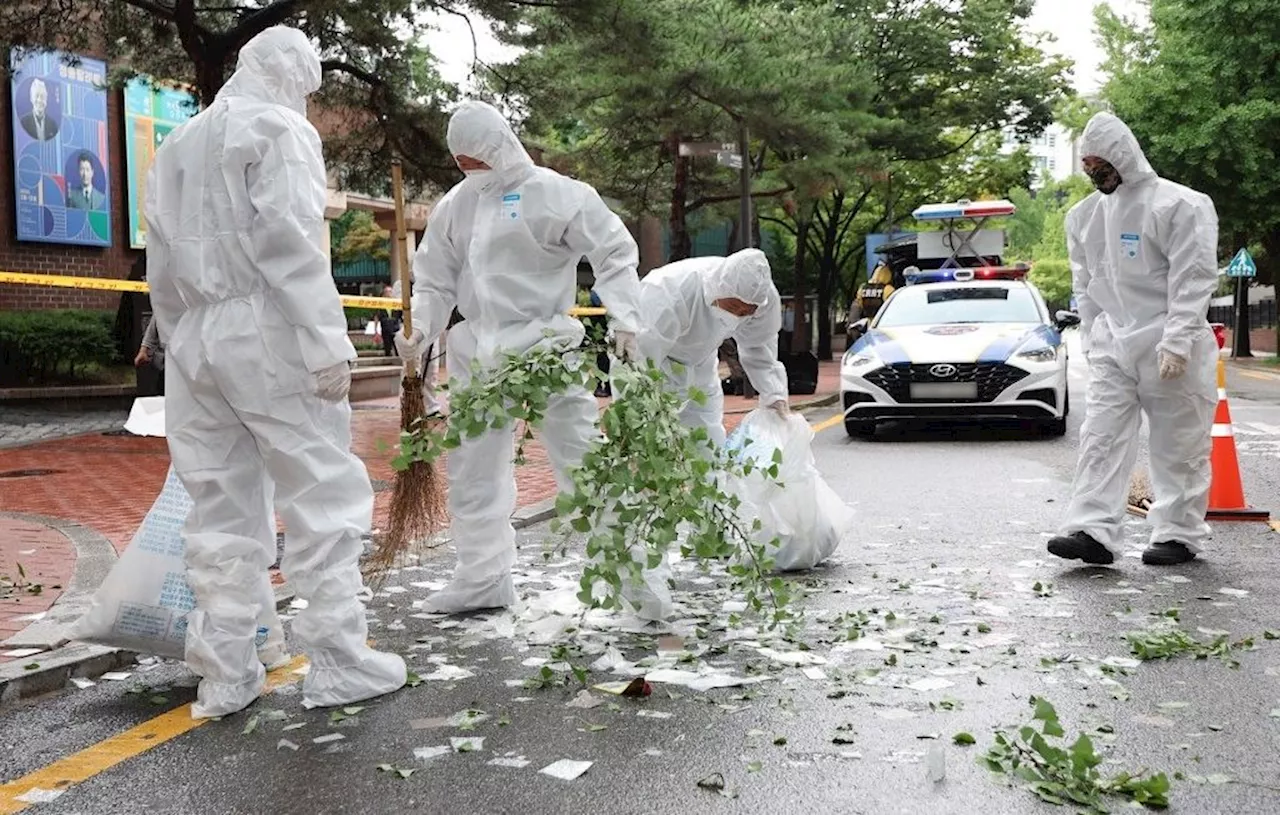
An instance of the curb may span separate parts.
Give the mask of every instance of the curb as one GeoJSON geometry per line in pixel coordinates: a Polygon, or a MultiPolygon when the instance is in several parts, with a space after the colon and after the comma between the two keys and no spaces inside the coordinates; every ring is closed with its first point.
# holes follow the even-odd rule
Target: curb
{"type": "MultiPolygon", "coordinates": [[[[790,407],[792,411],[799,411],[816,408],[829,406],[838,402],[840,397],[839,392],[827,395],[815,397],[806,401],[793,403],[790,407]]],[[[725,415],[743,415],[751,412],[757,408],[753,407],[751,408],[737,408],[723,411],[725,415]]]]}
{"type": "MultiPolygon", "coordinates": [[[[140,654],[136,652],[78,642],[68,642],[64,639],[62,644],[43,654],[0,665],[0,710],[9,705],[63,689],[72,678],[95,679],[105,673],[134,664],[140,654]],[[37,669],[27,670],[25,665],[39,664],[37,669]]],[[[555,500],[550,499],[518,509],[512,518],[513,528],[522,529],[550,520],[555,514],[555,500]]],[[[42,516],[4,513],[47,524],[66,534],[73,526],[86,535],[102,537],[80,525],[42,516]]],[[[276,609],[285,611],[296,595],[288,582],[275,587],[276,609]]],[[[90,601],[96,586],[87,592],[86,602],[90,601]]],[[[21,637],[33,627],[29,627],[15,636],[21,637]]],[[[76,574],[78,580],[81,572],[78,560],[76,574]]],[[[80,611],[76,611],[73,620],[79,616],[80,611]]]]}

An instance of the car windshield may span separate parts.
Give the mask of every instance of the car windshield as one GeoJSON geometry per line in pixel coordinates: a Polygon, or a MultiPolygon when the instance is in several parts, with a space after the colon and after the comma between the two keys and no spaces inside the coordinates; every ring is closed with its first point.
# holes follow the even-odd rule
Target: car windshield
{"type": "Polygon", "coordinates": [[[882,309],[876,324],[877,328],[966,323],[1041,323],[1041,315],[1031,291],[1024,287],[947,287],[934,284],[907,288],[899,291],[882,309]]]}

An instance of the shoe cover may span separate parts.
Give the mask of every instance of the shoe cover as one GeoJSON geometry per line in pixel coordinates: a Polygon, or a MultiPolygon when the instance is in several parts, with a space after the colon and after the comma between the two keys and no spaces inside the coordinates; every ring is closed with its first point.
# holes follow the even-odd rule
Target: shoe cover
{"type": "Polygon", "coordinates": [[[244,709],[254,702],[261,693],[265,684],[265,668],[260,664],[254,664],[254,677],[238,684],[220,683],[205,678],[200,681],[197,692],[197,700],[192,704],[192,719],[216,718],[229,715],[244,709]]]}
{"type": "Polygon", "coordinates": [[[460,580],[456,578],[444,589],[428,597],[424,604],[424,610],[433,613],[453,614],[490,609],[506,608],[517,602],[512,576],[508,573],[485,581],[460,580]]]}
{"type": "Polygon", "coordinates": [[[392,692],[404,686],[407,680],[407,667],[400,655],[376,651],[366,647],[364,656],[357,664],[340,667],[324,664],[325,660],[321,655],[312,665],[303,683],[303,704],[307,707],[331,707],[352,704],[392,692]]]}

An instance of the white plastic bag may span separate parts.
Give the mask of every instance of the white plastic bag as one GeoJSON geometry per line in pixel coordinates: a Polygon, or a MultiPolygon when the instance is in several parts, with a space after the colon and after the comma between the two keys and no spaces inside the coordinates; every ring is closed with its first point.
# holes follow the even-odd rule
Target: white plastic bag
{"type": "Polygon", "coordinates": [[[745,521],[750,522],[757,518],[761,521],[760,540],[767,542],[778,539],[777,545],[768,549],[779,571],[812,569],[832,554],[852,524],[854,513],[832,490],[817,470],[811,448],[813,432],[802,416],[792,413],[784,419],[772,410],[756,410],[749,414],[729,438],[726,446],[742,462],[752,462],[758,469],[738,481],[736,489],[743,502],[741,510],[745,521]],[[778,484],[761,472],[772,466],[779,451],[778,484]]]}
{"type": "MultiPolygon", "coordinates": [[[[70,636],[77,640],[175,659],[183,659],[188,614],[196,602],[185,577],[183,526],[194,504],[171,466],[164,487],[132,539],[95,594],[90,608],[77,622],[70,636]]],[[[276,610],[274,596],[264,575],[262,610],[259,615],[256,643],[260,659],[269,667],[277,667],[287,659],[282,628],[276,610]]]]}

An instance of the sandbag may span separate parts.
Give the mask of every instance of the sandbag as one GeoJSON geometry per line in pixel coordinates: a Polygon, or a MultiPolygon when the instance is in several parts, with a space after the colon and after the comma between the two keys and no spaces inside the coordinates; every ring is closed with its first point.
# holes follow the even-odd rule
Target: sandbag
{"type": "MultiPolygon", "coordinates": [[[[94,595],[91,607],[74,625],[71,638],[106,646],[176,659],[183,659],[188,612],[195,606],[195,599],[186,579],[184,559],[185,547],[182,529],[194,504],[171,466],[162,491],[128,545],[94,595]]],[[[277,667],[288,659],[282,630],[269,580],[264,574],[262,608],[259,614],[256,642],[260,659],[269,667],[277,667]]],[[[274,548],[274,529],[271,533],[274,548]]]]}
{"type": "Polygon", "coordinates": [[[765,543],[776,568],[782,572],[813,568],[831,555],[853,523],[854,512],[827,484],[817,469],[811,447],[813,431],[801,415],[793,413],[784,418],[773,411],[765,409],[751,412],[727,439],[726,447],[740,463],[751,462],[758,469],[735,482],[734,489],[742,500],[741,512],[745,523],[751,524],[758,518],[762,524],[758,541],[765,543]],[[771,467],[780,452],[777,481],[771,479],[762,471],[771,467]]]}

